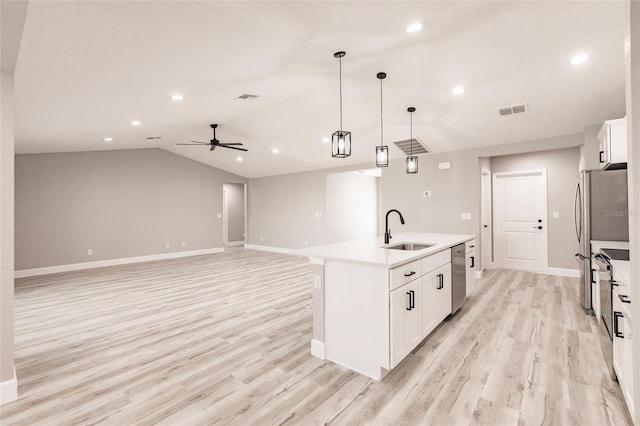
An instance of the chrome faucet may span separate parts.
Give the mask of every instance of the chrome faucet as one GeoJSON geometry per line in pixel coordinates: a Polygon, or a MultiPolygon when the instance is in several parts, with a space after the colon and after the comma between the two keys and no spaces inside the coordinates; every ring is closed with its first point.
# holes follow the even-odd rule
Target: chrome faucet
{"type": "Polygon", "coordinates": [[[401,223],[402,224],[404,225],[405,221],[402,215],[399,211],[395,209],[391,209],[386,213],[385,220],[385,227],[384,240],[385,244],[388,244],[390,239],[392,238],[391,234],[391,230],[389,229],[388,222],[388,218],[390,213],[395,212],[399,215],[401,223]]]}

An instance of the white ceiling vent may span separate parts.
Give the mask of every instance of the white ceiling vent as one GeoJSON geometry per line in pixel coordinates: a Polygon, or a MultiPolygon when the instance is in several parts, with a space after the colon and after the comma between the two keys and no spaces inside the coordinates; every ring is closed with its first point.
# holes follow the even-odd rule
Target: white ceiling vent
{"type": "Polygon", "coordinates": [[[258,95],[252,94],[243,94],[234,99],[237,100],[252,100],[258,98],[258,95]]]}
{"type": "Polygon", "coordinates": [[[502,116],[510,115],[514,114],[523,113],[527,111],[527,104],[519,104],[521,105],[516,105],[498,108],[498,114],[502,116]]]}
{"type": "Polygon", "coordinates": [[[411,155],[411,151],[415,155],[425,154],[432,152],[417,138],[413,138],[412,140],[410,139],[392,142],[407,155],[411,155]],[[413,146],[411,150],[411,141],[413,141],[413,146]]]}

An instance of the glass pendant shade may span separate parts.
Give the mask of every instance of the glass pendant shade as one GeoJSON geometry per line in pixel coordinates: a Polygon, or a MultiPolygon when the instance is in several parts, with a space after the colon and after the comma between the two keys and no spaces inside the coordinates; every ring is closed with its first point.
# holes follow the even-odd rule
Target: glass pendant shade
{"type": "Polygon", "coordinates": [[[332,134],[332,157],[339,158],[345,158],[351,156],[351,132],[339,130],[332,134]]]}
{"type": "Polygon", "coordinates": [[[406,173],[409,174],[416,174],[418,171],[418,157],[416,156],[408,156],[406,159],[406,173]]]}
{"type": "Polygon", "coordinates": [[[388,146],[377,146],[376,149],[376,166],[379,167],[388,167],[389,163],[388,150],[388,146]]]}

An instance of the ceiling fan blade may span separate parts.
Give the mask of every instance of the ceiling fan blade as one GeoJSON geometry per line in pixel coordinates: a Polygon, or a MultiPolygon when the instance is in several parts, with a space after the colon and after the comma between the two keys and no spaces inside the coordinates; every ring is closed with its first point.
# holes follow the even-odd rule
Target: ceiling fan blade
{"type": "Polygon", "coordinates": [[[201,146],[201,144],[191,143],[178,143],[175,145],[186,145],[201,146]]]}
{"type": "Polygon", "coordinates": [[[244,148],[240,148],[232,146],[218,145],[224,148],[233,149],[235,150],[246,151],[244,152],[248,151],[248,150],[244,148]]]}
{"type": "Polygon", "coordinates": [[[220,143],[219,145],[221,146],[232,145],[243,145],[243,143],[220,143]]]}
{"type": "Polygon", "coordinates": [[[211,144],[207,142],[203,142],[191,140],[192,143],[202,144],[207,145],[211,144]]]}

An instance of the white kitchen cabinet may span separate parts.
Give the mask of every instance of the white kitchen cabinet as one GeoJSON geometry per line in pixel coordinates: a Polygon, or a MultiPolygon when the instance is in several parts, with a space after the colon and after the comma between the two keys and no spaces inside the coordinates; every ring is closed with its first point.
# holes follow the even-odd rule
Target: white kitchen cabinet
{"type": "Polygon", "coordinates": [[[599,324],[601,321],[601,313],[600,290],[600,282],[599,275],[600,271],[599,268],[595,262],[591,262],[591,289],[592,307],[595,316],[599,324]]]}
{"type": "Polygon", "coordinates": [[[599,163],[601,169],[618,168],[627,163],[627,145],[626,118],[620,118],[622,119],[610,120],[605,121],[598,134],[599,152],[599,163]]]}
{"type": "Polygon", "coordinates": [[[451,263],[447,263],[439,268],[423,276],[421,285],[422,295],[422,336],[425,337],[443,321],[451,312],[452,308],[451,267],[451,263]]]}
{"type": "Polygon", "coordinates": [[[471,240],[466,243],[466,262],[465,260],[466,268],[466,293],[467,297],[472,293],[475,288],[476,280],[475,273],[477,260],[476,251],[476,240],[471,240]]]}
{"type": "Polygon", "coordinates": [[[421,319],[421,313],[422,309],[420,293],[421,289],[421,279],[417,279],[409,283],[392,291],[390,299],[391,307],[390,329],[391,335],[391,358],[390,362],[392,369],[422,340],[421,319]]]}
{"type": "Polygon", "coordinates": [[[633,397],[634,393],[633,380],[634,361],[632,350],[632,339],[633,337],[630,318],[628,314],[628,310],[624,307],[618,292],[614,291],[612,295],[613,309],[613,317],[612,321],[613,333],[613,361],[614,369],[626,403],[632,417],[634,414],[633,397]]]}

